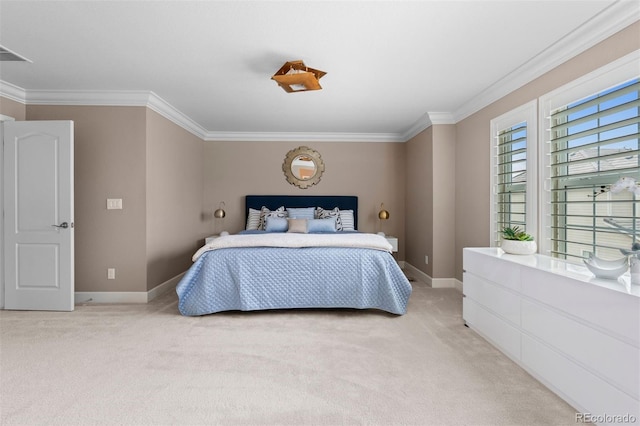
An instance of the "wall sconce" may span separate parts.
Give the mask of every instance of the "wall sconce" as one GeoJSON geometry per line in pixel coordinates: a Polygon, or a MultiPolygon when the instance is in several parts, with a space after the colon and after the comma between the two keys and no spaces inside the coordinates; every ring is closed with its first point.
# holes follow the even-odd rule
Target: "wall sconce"
{"type": "Polygon", "coordinates": [[[271,77],[288,93],[322,89],[319,83],[319,79],[324,76],[326,72],[307,67],[302,60],[287,62],[271,77]]]}
{"type": "Polygon", "coordinates": [[[378,217],[380,221],[380,231],[377,233],[382,236],[385,236],[385,233],[383,231],[383,225],[384,221],[388,220],[390,216],[389,212],[384,208],[384,203],[381,203],[380,210],[378,214],[378,217]]]}
{"type": "MultiPolygon", "coordinates": [[[[214,217],[214,231],[217,235],[218,234],[217,230],[217,226],[218,222],[220,224],[220,228],[223,229],[224,221],[226,214],[225,209],[224,211],[225,204],[224,202],[220,202],[218,209],[215,210],[213,215],[214,217]]],[[[221,234],[225,231],[221,231],[220,234],[221,234]]]]}

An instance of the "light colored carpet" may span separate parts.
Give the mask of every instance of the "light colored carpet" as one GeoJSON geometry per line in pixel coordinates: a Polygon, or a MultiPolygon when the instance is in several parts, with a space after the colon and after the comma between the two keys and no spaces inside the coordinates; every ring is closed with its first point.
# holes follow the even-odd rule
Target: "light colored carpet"
{"type": "Polygon", "coordinates": [[[146,305],[84,305],[69,313],[0,311],[0,425],[94,425],[107,424],[134,425],[210,425],[215,424],[254,425],[575,425],[575,411],[462,323],[460,292],[453,289],[433,289],[415,281],[407,315],[397,316],[376,311],[338,310],[315,310],[224,313],[192,318],[179,316],[176,296],[172,291],[146,305]]]}

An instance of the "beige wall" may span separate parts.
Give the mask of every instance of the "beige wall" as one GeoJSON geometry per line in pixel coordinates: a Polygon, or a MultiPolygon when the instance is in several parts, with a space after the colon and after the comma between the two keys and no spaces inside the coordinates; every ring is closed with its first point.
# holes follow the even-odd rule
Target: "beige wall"
{"type": "Polygon", "coordinates": [[[405,261],[429,275],[433,277],[433,260],[426,265],[424,259],[427,254],[431,260],[433,256],[433,225],[434,221],[433,210],[433,141],[433,125],[405,143],[405,151],[406,173],[405,177],[406,197],[406,252],[405,261]]]}
{"type": "Polygon", "coordinates": [[[73,120],[75,132],[75,244],[76,256],[75,263],[76,291],[84,292],[97,291],[111,292],[118,291],[146,291],[146,200],[145,121],[146,107],[46,106],[30,105],[27,109],[27,120],[73,120]],[[106,198],[123,198],[123,210],[106,210],[106,198]],[[107,280],[107,268],[116,268],[116,280],[107,280]]]}
{"type": "Polygon", "coordinates": [[[457,133],[455,161],[456,165],[456,197],[455,201],[456,245],[456,278],[462,280],[462,248],[467,247],[486,246],[490,245],[489,217],[490,209],[490,121],[494,118],[547,93],[619,58],[640,48],[640,23],[636,23],[526,85],[457,123],[456,128],[457,133]]]}
{"type": "Polygon", "coordinates": [[[202,245],[204,237],[208,234],[208,222],[203,206],[204,168],[204,142],[195,136],[151,110],[146,110],[147,137],[146,154],[147,216],[146,221],[147,291],[187,270],[192,263],[191,256],[202,245]]]}
{"type": "Polygon", "coordinates": [[[13,118],[17,121],[24,121],[26,116],[26,106],[23,104],[0,96],[0,114],[8,116],[13,118]]]}
{"type": "Polygon", "coordinates": [[[410,264],[433,278],[453,278],[455,264],[455,222],[453,213],[455,209],[455,156],[456,130],[454,125],[432,125],[405,144],[406,172],[405,182],[407,195],[406,200],[406,261],[410,264]],[[425,256],[429,256],[429,263],[425,264],[425,256]]]}
{"type": "Polygon", "coordinates": [[[455,211],[455,192],[456,188],[455,173],[455,163],[456,129],[454,125],[434,125],[432,130],[433,138],[433,186],[432,190],[433,196],[433,235],[431,263],[433,263],[432,278],[453,278],[455,271],[455,215],[451,213],[455,211]]]}
{"type": "Polygon", "coordinates": [[[182,273],[191,265],[191,257],[207,233],[202,204],[204,179],[203,174],[204,142],[178,126],[145,107],[35,106],[26,106],[26,119],[31,120],[73,120],[75,133],[75,234],[76,256],[75,262],[76,292],[145,292],[182,273]],[[123,210],[106,210],[106,198],[123,198],[123,210]],[[107,268],[116,268],[116,280],[107,280],[107,268]]]}
{"type": "MultiPolygon", "coordinates": [[[[292,142],[205,142],[205,204],[209,210],[217,208],[220,201],[225,201],[227,216],[223,221],[226,231],[237,232],[245,227],[244,207],[244,195],[355,195],[359,197],[359,230],[377,233],[379,224],[377,216],[382,202],[391,215],[384,225],[384,232],[388,235],[395,235],[399,237],[398,259],[404,259],[405,175],[404,144],[371,142],[347,143],[325,142],[308,144],[292,142]],[[325,164],[325,171],[319,183],[307,189],[300,189],[287,183],[282,168],[282,164],[288,151],[302,145],[309,146],[320,153],[325,164]]],[[[212,234],[215,226],[212,222],[210,227],[212,234]]]]}

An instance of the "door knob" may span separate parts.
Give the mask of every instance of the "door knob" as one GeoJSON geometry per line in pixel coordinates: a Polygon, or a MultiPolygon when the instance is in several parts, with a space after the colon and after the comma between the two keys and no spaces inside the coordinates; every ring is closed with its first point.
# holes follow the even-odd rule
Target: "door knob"
{"type": "Polygon", "coordinates": [[[51,226],[59,228],[61,228],[65,229],[69,227],[69,224],[66,222],[64,222],[59,225],[51,225],[51,226]]]}

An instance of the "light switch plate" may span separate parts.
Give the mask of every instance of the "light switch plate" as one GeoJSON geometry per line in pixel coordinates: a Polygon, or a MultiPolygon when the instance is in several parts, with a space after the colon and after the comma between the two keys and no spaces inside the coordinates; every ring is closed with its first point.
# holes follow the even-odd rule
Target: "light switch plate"
{"type": "Polygon", "coordinates": [[[107,208],[108,210],[115,209],[122,209],[122,199],[107,199],[107,208]]]}

